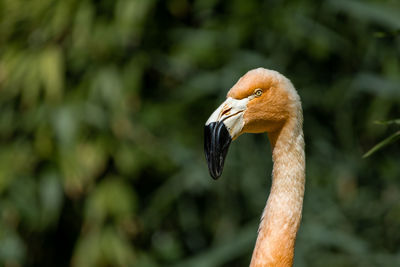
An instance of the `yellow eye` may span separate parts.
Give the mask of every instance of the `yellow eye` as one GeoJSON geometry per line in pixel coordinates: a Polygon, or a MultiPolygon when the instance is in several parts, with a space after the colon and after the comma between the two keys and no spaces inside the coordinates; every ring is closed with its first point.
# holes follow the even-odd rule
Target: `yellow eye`
{"type": "Polygon", "coordinates": [[[259,88],[254,91],[254,95],[257,97],[260,97],[261,96],[263,92],[262,89],[259,88]]]}

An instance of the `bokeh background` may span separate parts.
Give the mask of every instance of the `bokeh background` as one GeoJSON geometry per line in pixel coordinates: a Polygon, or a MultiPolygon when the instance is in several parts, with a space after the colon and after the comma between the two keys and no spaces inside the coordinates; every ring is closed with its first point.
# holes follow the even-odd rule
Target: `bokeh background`
{"type": "Polygon", "coordinates": [[[400,2],[396,0],[323,0],[262,1],[250,0],[62,0],[0,0],[0,266],[64,266],[79,267],[102,266],[174,266],[179,267],[248,266],[260,216],[269,192],[271,167],[271,153],[266,135],[244,135],[231,145],[223,175],[217,182],[210,179],[203,153],[203,125],[208,117],[224,98],[229,88],[249,69],[263,67],[278,70],[292,80],[302,99],[304,109],[307,164],[307,179],[303,218],[296,245],[295,267],[400,266],[400,143],[394,143],[363,160],[362,155],[376,143],[398,130],[399,126],[374,124],[376,120],[400,118],[400,2]]]}

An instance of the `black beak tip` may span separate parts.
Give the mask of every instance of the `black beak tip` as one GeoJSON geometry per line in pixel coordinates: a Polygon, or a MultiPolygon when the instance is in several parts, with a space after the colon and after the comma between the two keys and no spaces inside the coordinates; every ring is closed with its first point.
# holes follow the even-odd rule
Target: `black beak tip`
{"type": "Polygon", "coordinates": [[[209,172],[211,176],[214,180],[217,180],[222,174],[222,169],[219,171],[215,171],[215,172],[210,170],[209,172]]]}
{"type": "Polygon", "coordinates": [[[232,139],[230,135],[228,130],[223,122],[214,122],[205,126],[204,131],[204,147],[205,155],[208,165],[209,170],[211,177],[215,180],[219,178],[222,174],[225,159],[232,139]]]}

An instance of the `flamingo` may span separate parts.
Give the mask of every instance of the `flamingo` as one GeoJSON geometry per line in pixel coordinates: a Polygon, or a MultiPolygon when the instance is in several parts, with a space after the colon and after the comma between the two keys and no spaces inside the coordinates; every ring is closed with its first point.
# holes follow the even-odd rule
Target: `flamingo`
{"type": "Polygon", "coordinates": [[[272,184],[269,196],[260,221],[256,243],[253,252],[250,267],[287,267],[293,265],[295,239],[301,219],[304,193],[305,177],[305,165],[304,140],[302,127],[303,119],[300,97],[288,78],[275,71],[262,68],[258,68],[249,71],[230,89],[224,102],[214,111],[205,124],[204,133],[204,148],[210,174],[215,179],[219,178],[222,173],[225,159],[230,143],[243,133],[267,133],[272,150],[273,169],[272,174],[272,184]]]}

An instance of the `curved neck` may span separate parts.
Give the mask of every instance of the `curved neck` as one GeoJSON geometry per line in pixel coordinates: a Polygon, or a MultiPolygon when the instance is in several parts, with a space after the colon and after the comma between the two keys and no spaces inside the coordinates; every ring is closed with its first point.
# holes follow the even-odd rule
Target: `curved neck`
{"type": "Polygon", "coordinates": [[[301,218],[304,190],[305,178],[305,165],[304,142],[302,127],[302,116],[300,111],[298,117],[288,120],[282,128],[277,132],[268,135],[272,148],[274,166],[273,166],[271,191],[265,208],[262,216],[257,240],[250,265],[252,267],[258,267],[262,266],[275,267],[279,266],[284,267],[292,266],[293,262],[294,250],[295,241],[301,218]]]}

